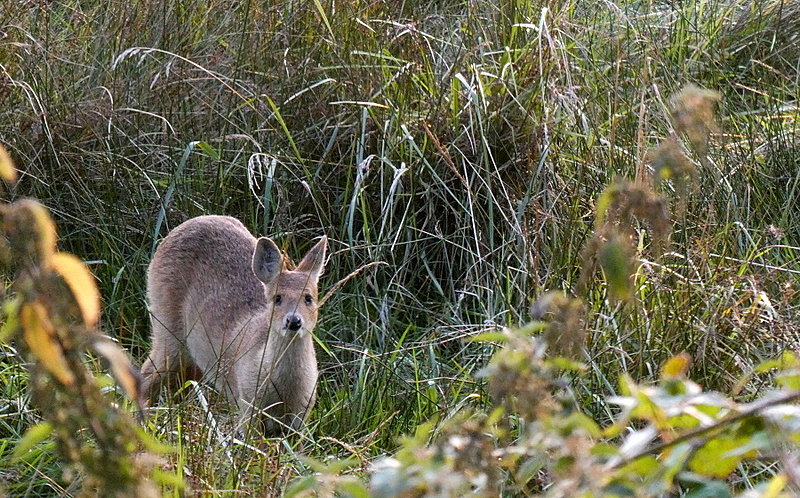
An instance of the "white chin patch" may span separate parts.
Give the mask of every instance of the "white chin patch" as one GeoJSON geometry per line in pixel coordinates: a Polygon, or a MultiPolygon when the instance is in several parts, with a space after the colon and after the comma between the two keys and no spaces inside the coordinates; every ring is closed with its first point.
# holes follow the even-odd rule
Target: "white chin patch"
{"type": "Polygon", "coordinates": [[[285,327],[279,330],[282,337],[286,338],[290,338],[294,336],[304,337],[307,332],[305,328],[301,328],[295,331],[292,331],[285,327]]]}

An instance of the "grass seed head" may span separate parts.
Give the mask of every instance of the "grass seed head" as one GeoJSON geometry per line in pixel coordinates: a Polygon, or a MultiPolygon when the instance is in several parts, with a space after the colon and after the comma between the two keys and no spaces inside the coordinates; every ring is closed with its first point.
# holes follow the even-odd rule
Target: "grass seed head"
{"type": "Polygon", "coordinates": [[[559,291],[549,291],[538,298],[531,307],[531,314],[534,319],[546,322],[547,326],[543,334],[548,346],[548,350],[556,355],[576,359],[580,356],[586,340],[585,318],[586,312],[582,300],[570,297],[559,291]]]}
{"type": "Polygon", "coordinates": [[[619,193],[618,202],[610,207],[613,214],[609,219],[615,219],[621,233],[633,234],[636,221],[642,222],[651,228],[654,243],[660,245],[665,242],[671,230],[671,225],[665,200],[649,188],[646,184],[635,182],[624,181],[619,193]]]}
{"type": "Polygon", "coordinates": [[[544,355],[545,349],[539,340],[519,331],[508,331],[508,343],[503,349],[497,352],[485,371],[488,378],[487,391],[496,404],[501,405],[507,414],[517,414],[530,421],[547,416],[560,408],[560,403],[552,394],[559,389],[554,370],[546,361],[544,355]]]}
{"type": "Polygon", "coordinates": [[[721,94],[715,91],[704,89],[689,83],[676,95],[672,99],[671,117],[676,131],[686,135],[695,151],[702,157],[708,155],[708,140],[710,133],[716,133],[719,129],[715,117],[715,106],[721,99],[721,94]]]}
{"type": "Polygon", "coordinates": [[[644,225],[650,228],[653,253],[658,254],[664,253],[671,230],[671,224],[666,201],[651,189],[647,183],[629,181],[623,178],[617,178],[598,198],[594,236],[586,243],[582,251],[582,271],[576,290],[580,295],[588,289],[597,270],[598,264],[604,271],[612,298],[625,300],[632,295],[632,283],[638,226],[644,225]]]}
{"type": "Polygon", "coordinates": [[[654,169],[654,185],[657,189],[665,181],[671,182],[674,186],[679,198],[679,212],[683,214],[688,198],[688,194],[697,189],[698,181],[698,173],[696,165],[687,156],[675,137],[670,137],[660,143],[660,145],[648,153],[648,159],[654,169]]]}

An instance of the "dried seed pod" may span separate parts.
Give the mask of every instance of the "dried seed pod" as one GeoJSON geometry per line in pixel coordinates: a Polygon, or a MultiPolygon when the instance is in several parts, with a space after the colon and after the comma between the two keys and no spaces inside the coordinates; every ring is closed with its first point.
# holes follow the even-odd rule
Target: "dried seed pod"
{"type": "Polygon", "coordinates": [[[11,255],[12,262],[24,268],[47,265],[56,251],[56,244],[57,238],[55,226],[47,210],[38,202],[32,199],[23,199],[5,207],[3,215],[3,227],[11,255]]]}
{"type": "Polygon", "coordinates": [[[688,138],[690,143],[699,156],[703,157],[708,154],[708,140],[710,133],[719,131],[715,116],[715,106],[721,99],[721,93],[705,89],[690,84],[683,87],[681,91],[672,98],[671,115],[676,132],[685,134],[688,138]]]}
{"type": "Polygon", "coordinates": [[[586,312],[582,300],[570,297],[559,291],[549,291],[539,297],[531,307],[531,314],[534,319],[543,321],[547,323],[543,335],[548,345],[548,349],[556,355],[575,359],[579,357],[586,340],[585,317],[586,312]]]}

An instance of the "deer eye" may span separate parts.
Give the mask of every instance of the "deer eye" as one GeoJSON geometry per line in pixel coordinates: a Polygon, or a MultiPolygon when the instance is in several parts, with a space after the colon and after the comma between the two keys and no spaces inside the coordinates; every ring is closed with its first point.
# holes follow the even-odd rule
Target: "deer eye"
{"type": "Polygon", "coordinates": [[[305,303],[310,306],[311,305],[313,304],[313,299],[311,295],[310,294],[306,294],[305,297],[305,303]]]}
{"type": "Polygon", "coordinates": [[[282,296],[279,294],[278,294],[274,296],[274,301],[275,305],[280,305],[282,302],[282,296]]]}

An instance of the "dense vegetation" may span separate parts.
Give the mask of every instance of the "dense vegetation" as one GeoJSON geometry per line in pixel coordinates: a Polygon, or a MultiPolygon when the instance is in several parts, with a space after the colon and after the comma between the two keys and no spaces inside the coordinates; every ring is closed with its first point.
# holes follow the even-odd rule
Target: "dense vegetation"
{"type": "MultiPolygon", "coordinates": [[[[191,216],[221,212],[241,218],[255,233],[272,235],[290,255],[301,255],[322,232],[329,236],[331,253],[322,291],[355,272],[326,302],[317,331],[321,378],[301,456],[294,441],[225,446],[221,441],[228,417],[223,408],[207,408],[208,389],[190,386],[147,421],[147,432],[175,449],[161,463],[196,492],[233,491],[279,494],[289,488],[360,493],[356,476],[373,475],[371,493],[412,492],[386,483],[403,481],[429,492],[600,493],[577,478],[609,472],[590,465],[600,439],[619,445],[622,433],[662,419],[612,397],[632,397],[652,408],[670,396],[695,392],[695,383],[730,398],[722,411],[698,409],[713,420],[742,412],[772,384],[769,368],[756,366],[795,347],[800,308],[800,175],[797,107],[800,76],[800,3],[730,0],[675,2],[488,1],[390,2],[327,1],[274,3],[154,0],[129,2],[54,1],[0,4],[0,140],[12,154],[21,176],[5,189],[5,201],[34,196],[50,209],[59,231],[59,247],[83,259],[96,277],[102,300],[101,329],[140,362],[149,344],[143,275],[155,246],[168,230],[191,216]],[[583,469],[540,461],[512,471],[525,458],[491,453],[514,445],[534,455],[539,449],[558,463],[558,452],[570,447],[583,469]],[[524,329],[548,340],[552,349],[585,365],[547,359],[533,343],[505,330],[544,317],[551,325],[524,329]],[[416,459],[440,475],[486,476],[491,486],[482,488],[480,479],[433,483],[407,469],[416,459]],[[506,462],[500,469],[480,459],[452,462],[461,441],[479,441],[477,455],[506,462]],[[538,445],[524,438],[535,421],[536,432],[564,436],[538,445]],[[383,472],[369,466],[400,449],[383,472]],[[564,435],[575,429],[579,444],[564,435]]],[[[0,349],[0,481],[10,494],[68,494],[77,492],[51,444],[42,443],[21,461],[5,458],[43,415],[30,402],[20,349],[11,342],[0,349]]],[[[760,424],[739,430],[735,446],[748,461],[712,475],[739,492],[770,481],[794,458],[773,440],[764,443],[760,424]]],[[[644,494],[686,491],[703,470],[673,463],[644,494]]],[[[647,458],[635,471],[647,476],[657,465],[647,458]]]]}

